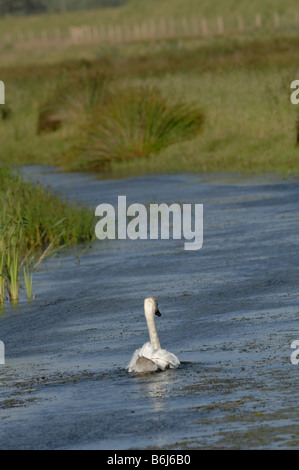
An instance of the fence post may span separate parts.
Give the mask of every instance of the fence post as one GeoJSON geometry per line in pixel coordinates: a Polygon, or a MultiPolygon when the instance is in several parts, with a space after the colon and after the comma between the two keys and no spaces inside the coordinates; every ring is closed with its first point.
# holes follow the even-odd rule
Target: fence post
{"type": "Polygon", "coordinates": [[[280,13],[274,12],[274,25],[276,28],[280,26],[280,18],[279,14],[280,13]]]}
{"type": "Polygon", "coordinates": [[[170,37],[175,37],[176,35],[175,20],[172,18],[170,18],[168,22],[168,26],[169,34],[170,37]]]}
{"type": "Polygon", "coordinates": [[[129,25],[125,25],[124,28],[124,39],[126,42],[130,42],[131,40],[131,30],[129,25]]]}
{"type": "Polygon", "coordinates": [[[43,30],[41,34],[42,42],[46,43],[48,38],[47,31],[45,30],[43,30]]]}
{"type": "Polygon", "coordinates": [[[155,39],[156,35],[156,24],[154,20],[150,20],[150,29],[149,27],[150,35],[151,39],[155,39]]]}
{"type": "Polygon", "coordinates": [[[185,16],[184,18],[183,16],[182,21],[182,31],[183,35],[189,35],[189,31],[188,22],[185,16]]]}
{"type": "Polygon", "coordinates": [[[99,29],[100,37],[101,42],[105,42],[107,38],[106,37],[106,29],[104,24],[101,24],[99,29]]]}
{"type": "Polygon", "coordinates": [[[166,34],[166,24],[164,18],[161,18],[160,21],[160,25],[159,23],[160,29],[160,33],[162,38],[165,38],[166,34]]]}
{"type": "Polygon", "coordinates": [[[92,43],[93,39],[93,35],[92,28],[91,26],[87,26],[86,29],[87,41],[90,43],[92,43]]]}
{"type": "Polygon", "coordinates": [[[207,36],[209,33],[207,21],[204,17],[201,22],[201,26],[202,34],[203,36],[207,36]]]}
{"type": "Polygon", "coordinates": [[[148,27],[147,22],[143,22],[141,26],[142,35],[141,33],[141,35],[143,40],[146,40],[148,37],[148,27]]]}
{"type": "Polygon", "coordinates": [[[68,33],[69,41],[72,43],[76,43],[77,39],[77,33],[75,28],[73,27],[69,27],[68,33]]]}
{"type": "Polygon", "coordinates": [[[112,25],[111,24],[108,28],[107,33],[107,37],[108,41],[113,42],[114,42],[114,26],[112,25]]]}
{"type": "Polygon", "coordinates": [[[200,31],[198,18],[194,18],[194,16],[191,21],[192,21],[192,30],[193,34],[197,36],[199,35],[199,31],[200,31]]]}
{"type": "Polygon", "coordinates": [[[244,26],[243,17],[239,14],[237,15],[238,29],[241,32],[245,31],[244,30],[244,26]]]}
{"type": "Polygon", "coordinates": [[[95,25],[93,28],[92,34],[93,32],[92,37],[93,35],[93,42],[98,43],[99,41],[99,31],[97,27],[95,25]]]}
{"type": "Polygon", "coordinates": [[[259,13],[257,14],[256,15],[255,23],[257,28],[260,28],[261,26],[262,21],[261,20],[261,16],[259,13]]]}
{"type": "Polygon", "coordinates": [[[115,40],[117,43],[121,43],[122,41],[122,32],[121,27],[118,23],[115,27],[115,40]]]}
{"type": "Polygon", "coordinates": [[[219,34],[223,34],[224,32],[224,26],[223,19],[220,15],[220,17],[217,17],[217,21],[218,31],[219,34]]]}

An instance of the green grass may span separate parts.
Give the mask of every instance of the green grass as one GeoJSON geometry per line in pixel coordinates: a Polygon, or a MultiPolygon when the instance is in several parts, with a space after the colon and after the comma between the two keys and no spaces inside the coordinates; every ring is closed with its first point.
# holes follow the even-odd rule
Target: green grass
{"type": "MultiPolygon", "coordinates": [[[[86,170],[93,168],[86,152],[86,159],[73,150],[82,144],[82,136],[86,130],[86,123],[94,106],[88,106],[91,90],[86,84],[98,77],[101,82],[103,76],[107,78],[113,89],[126,89],[143,86],[157,88],[165,98],[174,98],[188,105],[194,105],[204,113],[205,119],[202,133],[188,141],[174,143],[151,154],[149,158],[138,158],[128,161],[111,161],[109,172],[116,174],[140,174],[148,172],[188,172],[197,171],[212,172],[216,171],[269,172],[298,174],[298,152],[296,128],[298,108],[290,103],[290,84],[298,75],[297,57],[299,45],[299,37],[279,37],[271,39],[216,38],[199,47],[187,41],[181,46],[170,41],[160,50],[141,55],[121,56],[121,48],[118,54],[105,56],[92,61],[72,61],[28,67],[15,66],[2,69],[2,79],[6,82],[7,101],[11,114],[5,119],[0,120],[1,160],[18,164],[37,163],[60,165],[66,169],[86,170]],[[40,111],[45,103],[53,104],[54,110],[64,108],[64,114],[61,127],[54,132],[38,133],[40,111]],[[66,84],[67,89],[62,95],[62,100],[56,99],[58,90],[63,90],[66,84]],[[78,83],[85,83],[79,93],[78,83]],[[67,86],[71,79],[73,87],[67,86]]],[[[116,140],[111,135],[110,146],[116,145],[116,140]]]]}
{"type": "MultiPolygon", "coordinates": [[[[217,0],[132,0],[119,8],[105,8],[60,14],[36,15],[29,17],[9,17],[0,18],[0,40],[1,66],[12,66],[17,63],[21,65],[32,64],[52,63],[73,59],[88,59],[93,60],[106,53],[111,56],[119,55],[119,46],[106,44],[102,42],[92,41],[85,44],[74,44],[63,41],[55,43],[58,34],[62,39],[70,38],[70,27],[91,27],[91,35],[95,28],[105,28],[107,33],[114,26],[121,27],[123,31],[134,28],[145,23],[155,22],[158,28],[161,20],[173,19],[176,23],[175,29],[179,39],[184,36],[182,22],[188,18],[191,30],[192,19],[200,22],[204,17],[208,23],[208,27],[213,37],[217,37],[218,31],[218,20],[220,16],[223,20],[224,30],[224,38],[233,36],[238,30],[238,15],[242,15],[244,26],[244,32],[240,35],[245,38],[257,37],[261,36],[271,38],[284,34],[296,37],[298,29],[295,16],[298,11],[296,0],[263,0],[263,2],[256,0],[249,2],[245,0],[228,0],[224,2],[217,0]],[[255,28],[256,14],[261,15],[262,28],[255,28]],[[280,15],[280,27],[274,27],[274,13],[280,15]],[[33,36],[37,42],[29,43],[33,36]],[[46,32],[47,40],[42,38],[46,32]]],[[[155,49],[160,49],[160,41],[153,40],[145,42],[138,39],[129,44],[121,44],[121,55],[133,55],[155,49]]],[[[195,41],[199,44],[204,43],[211,38],[203,39],[199,38],[195,41]]]]}
{"type": "Polygon", "coordinates": [[[102,8],[77,12],[72,12],[63,14],[35,15],[31,17],[5,17],[0,20],[0,25],[3,33],[10,32],[17,32],[21,30],[25,32],[31,30],[37,33],[45,29],[54,30],[58,27],[66,31],[70,25],[76,26],[85,25],[96,26],[100,24],[110,25],[111,24],[132,24],[144,21],[150,19],[157,20],[170,17],[177,18],[197,16],[206,18],[209,20],[214,20],[220,15],[227,19],[235,20],[237,14],[241,14],[249,21],[253,19],[256,13],[259,13],[265,17],[268,17],[276,11],[282,15],[288,15],[292,18],[293,13],[299,9],[296,0],[263,0],[263,2],[256,0],[249,2],[246,0],[228,0],[224,2],[217,0],[153,0],[149,1],[145,0],[131,0],[126,4],[117,8],[102,8]]]}
{"type": "MultiPolygon", "coordinates": [[[[21,165],[33,163],[59,166],[67,170],[98,170],[105,177],[129,176],[153,173],[201,172],[214,173],[275,173],[280,175],[299,174],[298,116],[299,108],[290,103],[290,83],[299,77],[298,51],[299,35],[292,16],[297,7],[294,0],[243,1],[189,0],[132,0],[122,8],[56,15],[0,19],[1,34],[32,30],[39,34],[47,22],[47,29],[61,28],[66,31],[72,25],[133,24],[152,19],[204,16],[211,22],[219,15],[223,15],[225,26],[233,29],[222,36],[200,37],[115,45],[87,45],[45,49],[35,46],[28,51],[13,45],[0,45],[1,59],[0,79],[6,84],[6,106],[0,106],[0,161],[9,164],[21,165]],[[239,12],[248,23],[258,13],[271,24],[274,10],[283,16],[285,25],[275,30],[271,27],[236,35],[232,22],[239,12]]],[[[27,298],[32,299],[32,273],[55,247],[92,239],[94,229],[94,216],[88,209],[69,204],[51,195],[39,186],[32,187],[8,169],[0,168],[0,307],[8,296],[12,302],[18,302],[20,277],[24,277],[27,298]]]]}
{"type": "Polygon", "coordinates": [[[204,118],[202,112],[194,106],[163,96],[157,87],[153,88],[145,86],[131,87],[110,91],[107,103],[96,106],[90,116],[90,121],[88,125],[82,150],[83,155],[82,164],[89,168],[100,170],[110,167],[112,161],[120,162],[139,158],[143,158],[156,153],[172,144],[193,138],[200,133],[204,118]]]}
{"type": "Polygon", "coordinates": [[[68,170],[103,170],[103,165],[94,162],[107,161],[106,175],[139,174],[150,172],[254,172],[299,173],[297,135],[298,110],[290,101],[290,83],[299,76],[298,60],[299,36],[294,22],[295,0],[266,0],[262,2],[253,1],[179,0],[132,0],[122,7],[27,18],[7,18],[0,21],[3,33],[32,30],[40,33],[45,27],[45,17],[48,29],[63,28],[67,31],[71,25],[132,24],[161,18],[204,17],[212,24],[219,14],[223,17],[226,28],[226,35],[202,38],[176,39],[105,46],[97,44],[46,49],[32,46],[29,53],[12,45],[2,50],[0,79],[5,81],[7,104],[0,116],[0,160],[17,164],[40,163],[60,166],[68,170]],[[172,99],[201,110],[205,118],[201,133],[184,140],[169,140],[163,135],[165,145],[149,147],[143,150],[129,143],[128,134],[136,141],[140,128],[130,103],[123,101],[119,109],[109,101],[110,91],[140,88],[156,89],[165,100],[172,99]],[[236,14],[242,14],[244,22],[254,21],[256,12],[262,15],[263,23],[271,26],[237,35],[235,31],[236,14]],[[273,28],[273,12],[280,13],[283,24],[281,28],[273,28]],[[106,109],[105,126],[101,110],[97,115],[95,109],[104,105],[106,109]],[[82,137],[89,136],[84,152],[76,150],[82,147],[82,137]]]}
{"type": "Polygon", "coordinates": [[[91,72],[87,75],[83,70],[82,76],[76,77],[71,76],[59,83],[54,91],[40,107],[38,116],[37,133],[39,134],[43,132],[52,131],[61,127],[65,122],[74,123],[84,123],[89,117],[95,107],[100,106],[104,103],[109,81],[108,77],[96,75],[94,77],[91,72]]]}
{"type": "Polygon", "coordinates": [[[21,251],[38,247],[42,249],[47,245],[51,243],[57,243],[61,244],[76,243],[91,239],[93,227],[92,226],[94,218],[91,210],[88,207],[78,208],[76,204],[68,203],[60,198],[51,194],[42,187],[37,185],[33,186],[25,181],[18,175],[12,173],[9,169],[0,167],[0,199],[2,209],[0,219],[2,228],[11,220],[22,221],[22,236],[18,236],[21,251]]]}
{"type": "Polygon", "coordinates": [[[28,301],[32,300],[32,295],[33,277],[33,272],[30,266],[27,265],[27,266],[23,268],[24,280],[26,288],[27,296],[28,301]]]}
{"type": "Polygon", "coordinates": [[[91,210],[85,207],[80,207],[67,203],[59,198],[50,194],[40,186],[32,186],[24,181],[20,176],[13,174],[9,168],[0,167],[0,203],[1,207],[0,220],[0,305],[4,303],[6,291],[11,302],[17,304],[19,297],[19,275],[20,271],[24,272],[26,289],[28,298],[31,298],[32,288],[32,269],[38,266],[44,257],[55,248],[63,245],[91,240],[94,236],[94,216],[91,210]]]}

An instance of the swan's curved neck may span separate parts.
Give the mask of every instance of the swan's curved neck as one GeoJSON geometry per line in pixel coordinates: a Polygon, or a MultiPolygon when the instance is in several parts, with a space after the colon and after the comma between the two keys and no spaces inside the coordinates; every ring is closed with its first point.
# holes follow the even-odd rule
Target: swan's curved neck
{"type": "Polygon", "coordinates": [[[156,328],[155,321],[154,317],[151,315],[146,315],[146,319],[149,333],[150,341],[154,348],[159,349],[161,348],[159,340],[158,335],[156,328]]]}

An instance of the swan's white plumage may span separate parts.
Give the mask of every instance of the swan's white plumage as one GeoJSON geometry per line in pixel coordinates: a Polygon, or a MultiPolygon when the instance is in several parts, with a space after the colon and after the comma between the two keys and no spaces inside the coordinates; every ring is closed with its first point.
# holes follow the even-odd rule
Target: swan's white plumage
{"type": "Polygon", "coordinates": [[[144,303],[145,313],[148,328],[151,341],[146,343],[140,348],[135,351],[127,368],[129,372],[150,372],[158,370],[164,370],[171,367],[173,369],[178,367],[180,363],[179,359],[173,354],[161,348],[155,325],[154,314],[160,315],[157,302],[155,298],[146,298],[144,303]]]}
{"type": "Polygon", "coordinates": [[[178,359],[174,354],[169,352],[164,349],[155,349],[153,345],[149,341],[140,348],[135,351],[129,364],[127,367],[129,372],[145,372],[154,371],[159,369],[164,370],[168,368],[177,368],[180,363],[178,359]]]}

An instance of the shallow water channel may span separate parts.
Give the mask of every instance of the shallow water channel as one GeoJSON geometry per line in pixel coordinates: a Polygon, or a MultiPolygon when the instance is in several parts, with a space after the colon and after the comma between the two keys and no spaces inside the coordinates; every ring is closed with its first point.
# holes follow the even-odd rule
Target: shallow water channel
{"type": "Polygon", "coordinates": [[[116,205],[118,195],[126,195],[129,203],[202,203],[204,207],[204,245],[199,251],[184,251],[184,240],[98,240],[91,246],[67,248],[43,263],[34,277],[35,300],[28,303],[24,298],[17,307],[6,306],[0,317],[0,338],[6,346],[6,364],[0,366],[0,448],[7,449],[203,449],[207,448],[252,449],[299,448],[298,417],[298,380],[299,366],[291,362],[291,341],[298,340],[299,294],[299,182],[295,180],[189,175],[154,176],[116,180],[99,180],[91,175],[57,173],[54,169],[24,168],[24,174],[51,187],[53,191],[94,207],[103,202],[116,205]],[[140,375],[129,374],[125,369],[135,349],[148,340],[142,300],[151,295],[157,297],[162,316],[156,320],[162,347],[176,354],[181,361],[180,369],[140,375]]]}

